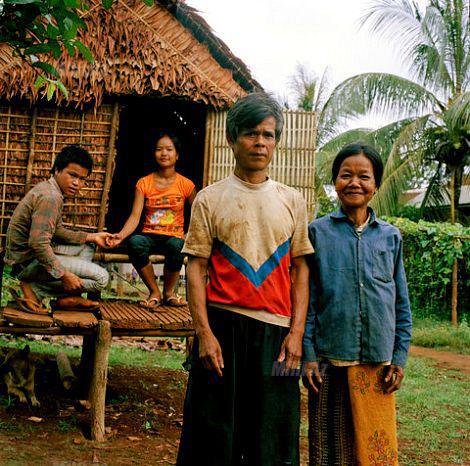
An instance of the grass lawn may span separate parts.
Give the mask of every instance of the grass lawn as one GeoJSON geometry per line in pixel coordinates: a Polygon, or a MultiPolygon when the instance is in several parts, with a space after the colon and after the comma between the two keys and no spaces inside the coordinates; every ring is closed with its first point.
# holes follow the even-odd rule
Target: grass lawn
{"type": "Polygon", "coordinates": [[[401,464],[416,465],[469,464],[470,452],[470,428],[469,377],[459,371],[439,369],[431,360],[411,357],[406,368],[406,376],[402,387],[397,394],[399,433],[401,464]]]}
{"type": "Polygon", "coordinates": [[[449,351],[457,353],[470,355],[470,326],[465,319],[460,323],[458,327],[452,327],[450,323],[428,319],[424,319],[414,318],[413,323],[413,327],[412,344],[419,346],[449,351]]]}

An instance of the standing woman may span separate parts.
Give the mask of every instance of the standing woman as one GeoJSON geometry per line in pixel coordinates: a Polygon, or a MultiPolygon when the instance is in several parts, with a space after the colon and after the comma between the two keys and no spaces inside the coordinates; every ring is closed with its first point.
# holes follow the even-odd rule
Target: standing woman
{"type": "Polygon", "coordinates": [[[127,243],[129,256],[133,265],[146,285],[149,291],[148,298],[139,304],[148,309],[156,309],[161,303],[176,306],[183,306],[187,304],[181,297],[174,294],[174,289],[177,282],[184,257],[181,252],[184,242],[184,209],[185,199],[191,205],[196,195],[195,185],[192,181],[176,172],[175,167],[180,151],[180,144],[176,136],[167,130],[162,130],[157,133],[155,151],[156,171],[140,179],[137,183],[132,211],[121,231],[114,235],[109,243],[109,247],[115,247],[135,231],[140,221],[142,211],[144,211],[144,221],[142,233],[131,236],[127,243]],[[165,258],[163,277],[164,282],[163,296],[158,287],[152,264],[149,259],[151,254],[164,254],[165,258]]]}
{"type": "Polygon", "coordinates": [[[304,383],[309,389],[309,423],[310,465],[398,464],[395,399],[393,392],[399,389],[402,381],[411,337],[411,315],[405,274],[402,258],[402,238],[397,228],[379,219],[368,205],[380,185],[383,172],[383,165],[379,155],[372,147],[357,143],[345,146],[335,158],[332,169],[332,176],[341,206],[340,210],[312,222],[309,227],[310,238],[315,250],[310,275],[310,303],[304,335],[304,383]]]}

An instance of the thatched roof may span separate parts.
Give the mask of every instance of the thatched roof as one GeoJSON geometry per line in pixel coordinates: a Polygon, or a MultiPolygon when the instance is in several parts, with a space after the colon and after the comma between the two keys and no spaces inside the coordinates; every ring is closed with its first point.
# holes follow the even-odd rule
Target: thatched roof
{"type": "MultiPolygon", "coordinates": [[[[69,92],[70,101],[77,107],[89,104],[100,105],[106,95],[142,95],[175,96],[206,103],[215,107],[224,107],[231,104],[239,96],[261,87],[252,77],[246,65],[231,53],[227,45],[217,38],[202,17],[192,8],[184,3],[161,0],[154,7],[148,7],[140,0],[117,0],[109,12],[103,8],[100,0],[93,0],[94,6],[83,16],[89,29],[80,39],[91,49],[96,61],[92,65],[82,58],[72,58],[66,54],[56,63],[63,81],[69,92]]],[[[34,87],[35,72],[17,58],[13,58],[9,47],[2,45],[0,49],[0,94],[7,100],[18,97],[33,101],[42,97],[34,87]]]]}

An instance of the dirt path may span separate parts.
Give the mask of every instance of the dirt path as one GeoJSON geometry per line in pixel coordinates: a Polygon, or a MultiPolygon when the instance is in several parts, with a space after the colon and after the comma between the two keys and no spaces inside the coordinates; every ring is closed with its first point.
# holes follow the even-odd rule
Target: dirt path
{"type": "Polygon", "coordinates": [[[470,356],[457,354],[450,352],[415,346],[412,345],[410,349],[410,355],[429,358],[439,363],[438,365],[446,369],[453,369],[458,370],[470,376],[470,356]]]}

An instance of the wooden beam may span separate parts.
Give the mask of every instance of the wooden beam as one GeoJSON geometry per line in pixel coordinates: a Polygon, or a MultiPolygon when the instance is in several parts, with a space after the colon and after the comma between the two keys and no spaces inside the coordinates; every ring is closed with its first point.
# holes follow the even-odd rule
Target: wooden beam
{"type": "Polygon", "coordinates": [[[105,399],[107,382],[108,362],[109,354],[112,338],[111,327],[109,321],[100,321],[96,335],[94,365],[93,374],[91,383],[89,400],[91,405],[91,439],[102,443],[105,439],[105,399]]]}
{"type": "Polygon", "coordinates": [[[107,211],[107,206],[111,184],[115,166],[115,152],[116,154],[115,146],[119,121],[119,103],[115,101],[113,108],[112,118],[110,139],[108,148],[108,152],[106,164],[106,171],[101,202],[101,207],[98,225],[98,231],[102,231],[105,225],[105,219],[107,211]]]}
{"type": "Polygon", "coordinates": [[[29,190],[31,186],[32,172],[34,161],[34,154],[36,134],[37,111],[37,107],[35,106],[32,113],[30,127],[29,136],[29,140],[28,157],[26,170],[25,193],[26,194],[29,190]]]}

